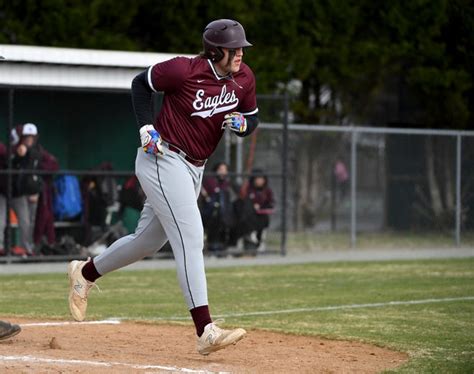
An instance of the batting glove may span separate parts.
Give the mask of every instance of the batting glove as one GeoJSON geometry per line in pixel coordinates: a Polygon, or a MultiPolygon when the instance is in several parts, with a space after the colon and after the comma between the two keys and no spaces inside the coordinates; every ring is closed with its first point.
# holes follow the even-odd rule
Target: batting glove
{"type": "Polygon", "coordinates": [[[222,124],[222,129],[228,128],[233,131],[237,133],[244,133],[247,129],[247,123],[246,119],[242,113],[238,112],[231,112],[233,113],[226,114],[224,117],[225,119],[222,124]]]}
{"type": "Polygon", "coordinates": [[[144,151],[149,154],[155,154],[153,155],[159,154],[163,155],[164,154],[163,150],[161,137],[154,127],[153,125],[144,125],[139,129],[142,147],[144,151]]]}

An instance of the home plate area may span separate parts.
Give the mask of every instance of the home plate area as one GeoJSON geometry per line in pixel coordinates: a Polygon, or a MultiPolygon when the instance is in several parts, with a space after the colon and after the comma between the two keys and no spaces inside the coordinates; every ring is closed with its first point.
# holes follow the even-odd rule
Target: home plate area
{"type": "Polygon", "coordinates": [[[238,344],[207,356],[201,356],[196,349],[196,339],[193,326],[172,325],[143,322],[96,321],[85,323],[76,323],[57,321],[38,321],[14,319],[10,321],[22,325],[22,332],[14,338],[0,342],[0,368],[2,373],[92,373],[164,373],[168,372],[205,373],[233,372],[276,373],[296,372],[301,373],[339,373],[343,372],[374,373],[397,367],[407,361],[408,355],[363,343],[345,341],[335,341],[312,337],[297,336],[257,330],[249,330],[247,335],[238,344]]]}

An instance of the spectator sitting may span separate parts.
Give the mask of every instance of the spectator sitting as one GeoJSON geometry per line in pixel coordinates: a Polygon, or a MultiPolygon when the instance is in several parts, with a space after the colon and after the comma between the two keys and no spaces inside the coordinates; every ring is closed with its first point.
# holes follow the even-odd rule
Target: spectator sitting
{"type": "Polygon", "coordinates": [[[219,162],[212,168],[216,175],[204,179],[201,191],[202,201],[201,206],[203,223],[205,231],[207,235],[207,247],[210,252],[217,255],[221,254],[225,250],[229,240],[230,230],[233,224],[234,219],[232,202],[234,198],[234,194],[228,176],[228,165],[223,162],[219,162]]]}
{"type": "Polygon", "coordinates": [[[253,208],[250,212],[252,216],[247,218],[247,224],[249,229],[244,239],[244,248],[251,251],[256,250],[262,253],[265,249],[265,239],[266,229],[269,225],[270,220],[269,216],[274,212],[274,203],[273,192],[268,185],[268,179],[261,169],[254,169],[248,183],[243,185],[241,191],[241,199],[246,200],[250,202],[249,206],[253,208]]]}
{"type": "MultiPolygon", "coordinates": [[[[95,238],[105,233],[110,225],[110,212],[118,201],[118,190],[116,178],[108,174],[103,176],[87,176],[82,179],[81,187],[84,205],[84,212],[83,219],[85,223],[85,244],[88,245],[97,239],[95,238]]],[[[114,166],[109,162],[103,162],[92,170],[108,171],[112,171],[114,166]]]]}
{"type": "Polygon", "coordinates": [[[118,217],[123,223],[128,232],[131,233],[135,231],[141,211],[143,208],[146,198],[144,192],[141,187],[137,177],[134,175],[125,181],[120,192],[119,197],[120,208],[118,213],[118,217]]]}

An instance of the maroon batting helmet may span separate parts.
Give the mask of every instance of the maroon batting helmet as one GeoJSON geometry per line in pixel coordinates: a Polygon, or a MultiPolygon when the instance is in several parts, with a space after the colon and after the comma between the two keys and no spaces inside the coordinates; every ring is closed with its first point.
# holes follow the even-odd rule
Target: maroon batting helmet
{"type": "Polygon", "coordinates": [[[235,20],[225,19],[219,19],[208,24],[204,30],[203,35],[203,42],[204,52],[203,56],[210,59],[214,62],[220,61],[224,56],[221,48],[234,49],[253,46],[246,39],[245,31],[241,24],[235,20]]]}

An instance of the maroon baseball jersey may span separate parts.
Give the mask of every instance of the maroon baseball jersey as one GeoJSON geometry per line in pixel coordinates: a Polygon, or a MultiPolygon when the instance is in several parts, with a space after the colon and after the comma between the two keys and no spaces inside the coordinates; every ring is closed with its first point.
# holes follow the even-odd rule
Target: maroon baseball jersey
{"type": "Polygon", "coordinates": [[[148,70],[148,83],[154,91],[164,91],[164,97],[162,107],[154,125],[164,140],[176,146],[193,158],[199,160],[207,159],[213,152],[217,146],[223,134],[222,124],[225,114],[236,111],[248,115],[258,113],[256,101],[254,74],[246,64],[242,63],[238,72],[230,76],[224,77],[219,76],[210,60],[199,57],[191,58],[177,57],[170,60],[151,66],[148,70]]]}

